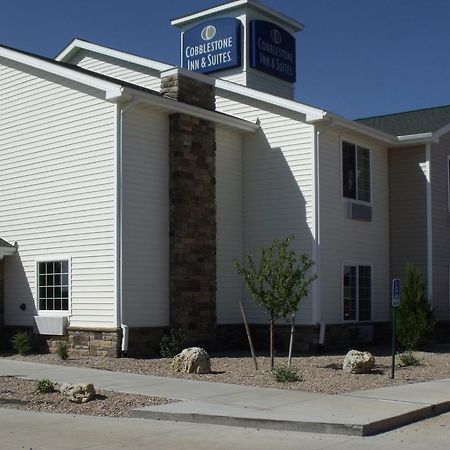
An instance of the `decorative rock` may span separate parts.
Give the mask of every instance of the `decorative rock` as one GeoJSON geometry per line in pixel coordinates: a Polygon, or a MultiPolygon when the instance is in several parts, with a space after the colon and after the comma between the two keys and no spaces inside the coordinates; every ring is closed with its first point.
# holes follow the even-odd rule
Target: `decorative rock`
{"type": "Polygon", "coordinates": [[[355,350],[350,350],[346,355],[344,359],[343,368],[344,371],[357,374],[370,373],[374,366],[375,362],[374,358],[372,354],[368,352],[363,352],[355,350]]]}
{"type": "Polygon", "coordinates": [[[63,383],[59,389],[60,392],[67,397],[69,401],[80,404],[81,403],[85,403],[91,400],[95,396],[96,392],[93,384],[74,384],[74,385],[67,383],[63,383]]]}
{"type": "Polygon", "coordinates": [[[172,364],[172,368],[175,372],[192,373],[203,374],[212,372],[211,371],[209,354],[203,349],[198,347],[193,347],[185,349],[180,353],[173,358],[172,364]]]}

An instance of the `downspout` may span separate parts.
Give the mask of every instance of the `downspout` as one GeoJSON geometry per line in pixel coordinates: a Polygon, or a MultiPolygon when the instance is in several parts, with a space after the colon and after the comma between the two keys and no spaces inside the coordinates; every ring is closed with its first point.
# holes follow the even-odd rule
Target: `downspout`
{"type": "Polygon", "coordinates": [[[136,105],[136,101],[132,100],[124,106],[118,103],[116,104],[117,110],[117,153],[116,157],[117,161],[116,175],[117,179],[116,188],[116,266],[116,284],[117,306],[117,327],[122,328],[122,334],[121,349],[122,355],[127,355],[128,347],[129,328],[124,318],[123,297],[123,242],[122,238],[123,222],[123,124],[124,114],[132,107],[136,105]]]}
{"type": "Polygon", "coordinates": [[[315,291],[314,290],[315,308],[315,320],[319,327],[319,334],[318,343],[320,348],[324,347],[325,337],[325,330],[326,326],[322,318],[322,310],[320,290],[320,165],[320,130],[315,128],[314,155],[314,184],[315,188],[314,201],[314,230],[315,238],[314,247],[315,271],[319,276],[314,285],[315,291]]]}

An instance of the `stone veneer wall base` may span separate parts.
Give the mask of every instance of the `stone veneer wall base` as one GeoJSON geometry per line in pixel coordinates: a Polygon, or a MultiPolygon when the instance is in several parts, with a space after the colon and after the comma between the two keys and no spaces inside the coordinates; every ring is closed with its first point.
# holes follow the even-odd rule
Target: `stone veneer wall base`
{"type": "Polygon", "coordinates": [[[86,356],[100,356],[121,357],[121,348],[122,332],[121,328],[105,329],[92,329],[69,327],[68,330],[68,336],[70,352],[71,355],[86,356]]]}

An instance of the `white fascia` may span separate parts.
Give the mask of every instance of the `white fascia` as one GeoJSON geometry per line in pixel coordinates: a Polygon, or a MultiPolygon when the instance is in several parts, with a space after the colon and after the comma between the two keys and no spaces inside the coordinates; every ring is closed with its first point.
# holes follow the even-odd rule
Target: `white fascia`
{"type": "Polygon", "coordinates": [[[63,62],[68,62],[74,57],[79,50],[87,50],[121,60],[152,69],[156,71],[164,71],[175,67],[174,66],[147,58],[120,51],[85,41],[79,39],[75,39],[56,56],[55,60],[63,62]]]}
{"type": "Polygon", "coordinates": [[[403,143],[412,144],[424,144],[436,141],[436,137],[430,132],[426,132],[428,133],[422,133],[410,135],[405,135],[397,136],[397,141],[400,143],[405,144],[403,143]]]}
{"type": "Polygon", "coordinates": [[[181,28],[193,22],[204,19],[233,10],[247,7],[272,18],[281,24],[289,27],[296,31],[300,31],[304,28],[303,24],[291,18],[269,8],[254,0],[235,0],[237,1],[222,4],[208,9],[185,16],[176,18],[171,20],[171,25],[181,28]]]}
{"type": "Polygon", "coordinates": [[[344,118],[335,114],[330,113],[326,113],[326,115],[324,118],[331,120],[331,125],[340,126],[365,135],[373,138],[378,140],[392,145],[396,143],[396,139],[395,136],[383,132],[376,129],[355,121],[344,118]]]}
{"type": "Polygon", "coordinates": [[[173,113],[181,113],[189,115],[213,122],[233,129],[242,132],[255,132],[260,129],[260,125],[231,116],[181,102],[171,98],[158,95],[149,94],[128,88],[124,88],[124,94],[128,96],[133,97],[136,103],[146,104],[173,113]]]}
{"type": "Polygon", "coordinates": [[[433,131],[433,135],[434,141],[437,143],[439,141],[440,137],[449,132],[450,132],[450,124],[445,125],[445,126],[434,132],[433,131]]]}
{"type": "Polygon", "coordinates": [[[259,101],[292,111],[300,113],[306,116],[306,120],[312,122],[324,119],[327,111],[298,102],[290,100],[249,88],[248,87],[220,79],[215,79],[215,84],[217,91],[217,95],[221,91],[226,94],[227,92],[239,95],[243,97],[259,101]]]}
{"type": "Polygon", "coordinates": [[[105,99],[111,101],[115,101],[123,97],[123,90],[121,85],[110,82],[63,66],[49,62],[33,56],[2,47],[0,47],[0,57],[14,62],[61,77],[99,90],[105,92],[105,99]]]}

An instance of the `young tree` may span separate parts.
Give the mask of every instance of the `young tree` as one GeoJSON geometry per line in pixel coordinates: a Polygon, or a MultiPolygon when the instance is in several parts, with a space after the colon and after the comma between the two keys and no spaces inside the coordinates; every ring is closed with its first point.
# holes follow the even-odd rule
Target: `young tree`
{"type": "Polygon", "coordinates": [[[397,335],[400,345],[409,352],[410,352],[426,339],[431,332],[435,323],[431,307],[426,295],[426,285],[418,268],[413,265],[407,265],[405,272],[405,277],[402,283],[401,298],[397,316],[397,335]]]}
{"type": "Polygon", "coordinates": [[[290,243],[295,237],[291,236],[283,240],[276,240],[268,247],[262,248],[258,265],[251,254],[246,255],[246,264],[242,265],[239,261],[235,261],[235,267],[245,282],[255,302],[264,308],[269,318],[270,330],[270,357],[272,370],[274,365],[274,326],[275,320],[282,318],[297,311],[300,300],[308,295],[308,287],[316,278],[317,274],[309,275],[309,271],[314,263],[305,253],[299,256],[290,247],[290,243]]]}

